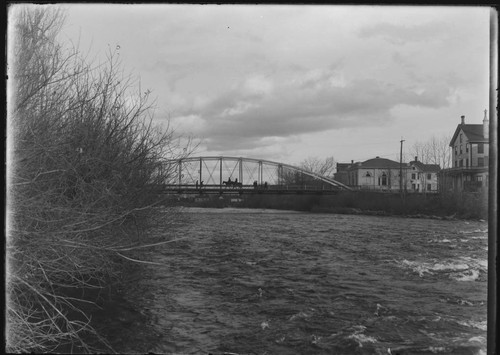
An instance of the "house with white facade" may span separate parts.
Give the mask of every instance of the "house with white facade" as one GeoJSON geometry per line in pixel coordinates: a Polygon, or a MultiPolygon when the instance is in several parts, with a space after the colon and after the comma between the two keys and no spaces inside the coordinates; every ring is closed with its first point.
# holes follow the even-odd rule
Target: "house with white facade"
{"type": "Polygon", "coordinates": [[[399,192],[403,189],[405,192],[424,193],[434,193],[438,191],[438,173],[440,169],[439,165],[429,164],[424,164],[415,157],[415,160],[409,163],[402,163],[388,159],[377,157],[363,162],[337,163],[337,172],[334,179],[345,184],[354,189],[359,190],[365,190],[385,192],[399,192]],[[402,171],[402,179],[400,174],[402,171]]]}
{"type": "MultiPolygon", "coordinates": [[[[358,162],[351,165],[348,169],[348,186],[358,189],[378,191],[399,191],[400,189],[399,181],[400,163],[384,158],[377,157],[363,162],[358,162]]],[[[405,165],[404,170],[408,169],[405,165]]]]}
{"type": "Polygon", "coordinates": [[[461,123],[457,126],[450,142],[450,146],[452,150],[452,168],[441,171],[440,176],[440,188],[446,191],[461,191],[478,192],[488,187],[489,144],[489,121],[487,115],[487,110],[484,110],[483,124],[465,124],[465,116],[461,116],[461,123]]]}
{"type": "Polygon", "coordinates": [[[440,170],[440,166],[436,164],[425,164],[419,161],[417,156],[414,160],[409,163],[409,168],[406,173],[407,189],[412,192],[437,193],[439,189],[438,180],[438,175],[440,170]]]}

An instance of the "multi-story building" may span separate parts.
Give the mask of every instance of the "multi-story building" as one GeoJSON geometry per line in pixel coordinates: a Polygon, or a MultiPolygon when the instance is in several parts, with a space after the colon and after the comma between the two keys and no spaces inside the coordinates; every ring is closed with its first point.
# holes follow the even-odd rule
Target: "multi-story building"
{"type": "Polygon", "coordinates": [[[444,191],[466,191],[477,192],[487,187],[488,182],[489,126],[489,121],[487,117],[486,109],[482,124],[465,124],[465,116],[461,116],[461,122],[457,127],[450,142],[450,146],[452,150],[452,160],[453,168],[442,170],[440,174],[440,188],[444,191]]]}
{"type": "Polygon", "coordinates": [[[440,170],[440,166],[435,164],[425,164],[419,161],[417,156],[414,161],[409,162],[409,168],[407,171],[407,179],[409,186],[410,191],[416,192],[433,193],[438,192],[438,175],[440,170]]]}
{"type": "Polygon", "coordinates": [[[400,192],[402,186],[404,191],[422,193],[431,192],[433,193],[438,191],[438,179],[437,175],[440,169],[438,165],[428,164],[424,164],[415,157],[415,161],[408,163],[402,163],[383,158],[377,157],[363,162],[357,162],[351,161],[351,164],[341,163],[337,163],[337,172],[335,175],[335,179],[355,189],[390,192],[400,192]],[[400,177],[400,172],[402,172],[402,180],[400,177]]]}

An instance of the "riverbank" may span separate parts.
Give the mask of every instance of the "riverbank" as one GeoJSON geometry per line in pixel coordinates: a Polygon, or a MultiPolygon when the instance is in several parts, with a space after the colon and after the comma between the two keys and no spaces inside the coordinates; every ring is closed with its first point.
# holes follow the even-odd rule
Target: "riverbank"
{"type": "Polygon", "coordinates": [[[223,208],[228,207],[262,209],[270,209],[321,213],[390,216],[396,216],[412,218],[426,218],[448,220],[488,220],[488,202],[487,195],[470,193],[438,195],[434,194],[409,194],[403,199],[397,194],[358,191],[356,192],[341,192],[335,195],[263,195],[215,196],[193,197],[179,200],[174,203],[181,206],[194,207],[223,208]]]}
{"type": "Polygon", "coordinates": [[[133,325],[147,323],[147,316],[142,312],[127,298],[128,286],[137,282],[142,272],[142,265],[136,263],[123,261],[116,264],[117,269],[120,268],[120,272],[113,278],[98,279],[94,278],[88,280],[87,287],[73,288],[59,288],[55,290],[58,295],[73,299],[75,307],[64,310],[66,317],[74,321],[86,322],[88,326],[85,330],[79,333],[79,342],[59,343],[57,347],[53,348],[53,353],[131,353],[130,349],[121,348],[120,344],[137,337],[137,331],[133,325]],[[120,333],[116,333],[116,329],[120,329],[120,333]]]}

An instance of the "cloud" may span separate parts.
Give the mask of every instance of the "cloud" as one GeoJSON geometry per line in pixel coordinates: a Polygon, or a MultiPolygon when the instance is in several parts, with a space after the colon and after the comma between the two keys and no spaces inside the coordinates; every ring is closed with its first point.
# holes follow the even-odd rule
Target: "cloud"
{"type": "Polygon", "coordinates": [[[435,41],[442,38],[441,37],[443,33],[444,25],[443,23],[429,22],[428,23],[415,25],[404,25],[385,23],[380,23],[362,28],[358,31],[358,35],[362,38],[380,37],[392,44],[397,45],[402,45],[413,42],[435,41]]]}
{"type": "Polygon", "coordinates": [[[391,109],[399,105],[405,105],[432,108],[447,106],[450,93],[445,84],[423,83],[400,86],[390,82],[372,79],[359,79],[348,82],[343,76],[340,69],[330,69],[290,72],[280,76],[253,75],[245,78],[240,82],[233,85],[229,90],[193,105],[196,98],[188,105],[180,110],[182,116],[176,118],[180,125],[185,117],[196,117],[196,121],[185,119],[185,126],[190,128],[197,135],[205,137],[209,150],[244,149],[254,146],[258,140],[262,145],[275,144],[275,140],[265,140],[270,137],[279,137],[284,138],[306,133],[311,133],[356,126],[377,126],[388,124],[395,119],[391,114],[391,109]]]}

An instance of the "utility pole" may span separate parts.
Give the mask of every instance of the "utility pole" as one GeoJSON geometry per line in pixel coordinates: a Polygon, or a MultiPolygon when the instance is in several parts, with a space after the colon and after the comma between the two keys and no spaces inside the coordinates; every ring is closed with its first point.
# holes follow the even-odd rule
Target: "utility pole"
{"type": "Polygon", "coordinates": [[[401,197],[402,199],[404,195],[403,188],[403,181],[402,166],[402,162],[403,144],[404,140],[402,139],[401,138],[400,145],[401,143],[400,148],[400,189],[401,197]]]}

